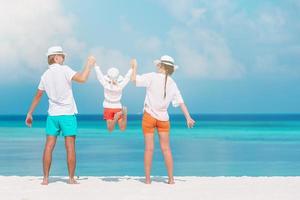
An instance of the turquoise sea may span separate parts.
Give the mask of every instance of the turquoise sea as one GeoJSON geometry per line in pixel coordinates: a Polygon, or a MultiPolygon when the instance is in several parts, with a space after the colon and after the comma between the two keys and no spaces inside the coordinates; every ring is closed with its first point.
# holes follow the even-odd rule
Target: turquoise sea
{"type": "MultiPolygon", "coordinates": [[[[273,115],[265,114],[255,115],[251,114],[237,115],[193,115],[198,124],[192,129],[187,129],[182,115],[171,115],[171,144],[174,161],[174,174],[178,176],[300,176],[300,114],[286,115],[273,115]]],[[[101,116],[91,115],[78,116],[79,133],[76,141],[77,157],[77,164],[76,175],[83,176],[118,176],[122,175],[143,176],[143,156],[144,144],[141,128],[141,115],[130,115],[126,132],[122,133],[117,130],[111,134],[106,130],[106,126],[101,116]]],[[[46,116],[34,116],[33,128],[27,128],[24,123],[25,116],[0,116],[0,175],[42,176],[42,154],[45,141],[45,122],[46,116]]],[[[51,175],[67,175],[66,157],[63,137],[59,137],[53,156],[51,175]]],[[[162,155],[159,147],[158,138],[156,135],[156,148],[153,161],[152,175],[167,175],[162,155]]]]}

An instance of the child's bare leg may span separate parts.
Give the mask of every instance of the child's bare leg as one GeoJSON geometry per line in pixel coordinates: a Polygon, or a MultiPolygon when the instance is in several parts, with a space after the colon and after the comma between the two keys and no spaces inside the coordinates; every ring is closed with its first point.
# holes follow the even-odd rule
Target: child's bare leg
{"type": "Polygon", "coordinates": [[[112,132],[113,131],[115,127],[115,122],[116,124],[115,120],[107,120],[107,130],[108,128],[109,132],[112,132]]]}
{"type": "Polygon", "coordinates": [[[159,137],[161,149],[164,157],[165,163],[167,170],[169,179],[168,183],[170,184],[174,184],[173,169],[173,161],[172,156],[169,139],[169,133],[167,132],[162,132],[164,133],[159,133],[159,137]]]}
{"type": "Polygon", "coordinates": [[[151,170],[153,154],[154,150],[154,134],[152,133],[148,133],[150,134],[144,134],[145,148],[144,156],[144,160],[145,178],[145,182],[146,184],[150,184],[151,182],[150,174],[151,170]]]}
{"type": "Polygon", "coordinates": [[[121,113],[122,111],[122,119],[118,120],[119,127],[121,131],[125,131],[127,124],[127,108],[125,107],[123,107],[121,113]]]}

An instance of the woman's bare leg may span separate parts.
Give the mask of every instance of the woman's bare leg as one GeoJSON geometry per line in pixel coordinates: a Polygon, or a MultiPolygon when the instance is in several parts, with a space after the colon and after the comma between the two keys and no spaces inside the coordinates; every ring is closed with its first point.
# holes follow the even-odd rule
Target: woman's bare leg
{"type": "Polygon", "coordinates": [[[151,182],[150,174],[151,172],[152,161],[154,149],[154,134],[152,133],[148,133],[150,134],[144,134],[145,149],[144,156],[144,162],[145,178],[145,182],[146,184],[150,184],[151,182]]]}
{"type": "Polygon", "coordinates": [[[169,133],[165,132],[161,132],[163,133],[159,133],[159,137],[161,150],[163,154],[165,162],[165,163],[167,170],[169,179],[168,183],[170,184],[174,184],[173,169],[173,162],[171,150],[170,146],[169,133]]]}

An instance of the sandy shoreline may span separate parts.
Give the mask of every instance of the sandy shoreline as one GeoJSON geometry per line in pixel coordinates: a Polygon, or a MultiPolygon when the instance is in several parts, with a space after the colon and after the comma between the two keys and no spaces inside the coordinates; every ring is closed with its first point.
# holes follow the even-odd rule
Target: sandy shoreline
{"type": "Polygon", "coordinates": [[[300,177],[175,177],[176,185],[169,185],[165,183],[167,179],[164,177],[154,177],[151,185],[147,185],[143,183],[143,177],[94,177],[88,176],[79,178],[79,185],[67,185],[67,177],[51,177],[49,186],[44,186],[40,185],[41,177],[33,177],[28,176],[24,177],[14,176],[0,176],[0,200],[66,200],[70,199],[74,200],[85,199],[85,200],[92,199],[145,200],[152,200],[161,199],[166,200],[170,199],[175,200],[179,199],[212,200],[218,199],[239,200],[269,200],[278,200],[276,199],[289,200],[300,200],[300,177]]]}

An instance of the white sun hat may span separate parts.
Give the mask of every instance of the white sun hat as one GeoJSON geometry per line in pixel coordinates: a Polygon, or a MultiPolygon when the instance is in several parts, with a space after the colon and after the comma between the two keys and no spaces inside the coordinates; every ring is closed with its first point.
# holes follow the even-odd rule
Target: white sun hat
{"type": "Polygon", "coordinates": [[[119,75],[119,70],[117,68],[111,67],[113,68],[109,68],[106,75],[103,77],[108,81],[114,81],[121,82],[124,78],[123,76],[119,75]]]}
{"type": "Polygon", "coordinates": [[[174,67],[174,69],[178,69],[179,68],[178,66],[174,64],[174,59],[170,56],[166,55],[162,55],[160,59],[157,59],[153,61],[156,66],[162,63],[170,66],[174,67]]]}
{"type": "Polygon", "coordinates": [[[66,53],[64,53],[62,47],[60,46],[53,46],[49,48],[47,54],[46,53],[47,56],[54,55],[62,55],[66,56],[66,53]]]}

